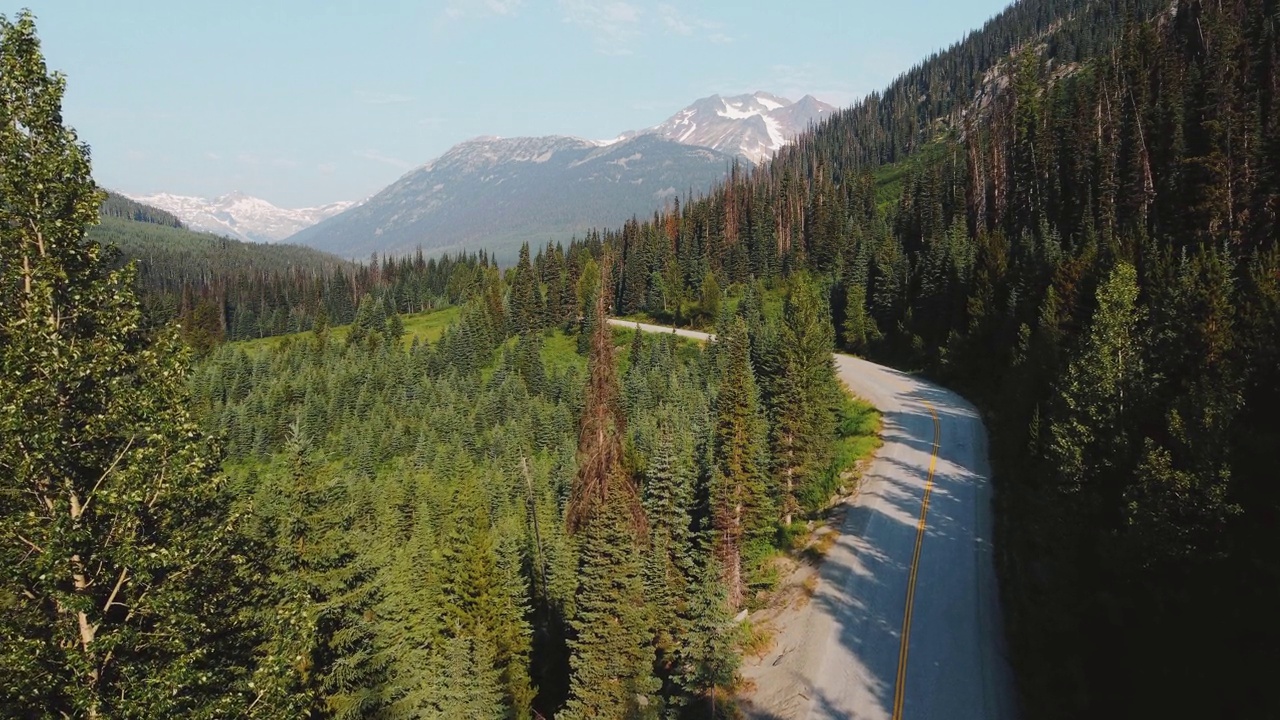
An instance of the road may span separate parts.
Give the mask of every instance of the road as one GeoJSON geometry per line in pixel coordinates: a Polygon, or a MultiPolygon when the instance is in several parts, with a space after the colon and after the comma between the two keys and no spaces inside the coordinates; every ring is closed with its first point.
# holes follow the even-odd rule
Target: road
{"type": "MultiPolygon", "coordinates": [[[[758,689],[746,713],[752,717],[774,719],[856,718],[870,720],[965,719],[1010,720],[1016,716],[1015,688],[1007,661],[992,548],[992,498],[985,429],[976,409],[958,395],[919,378],[847,355],[834,355],[838,376],[853,393],[869,401],[883,413],[883,444],[863,478],[860,492],[848,504],[838,540],[822,565],[814,600],[780,632],[776,647],[752,674],[758,689]]],[[[711,339],[706,333],[677,329],[677,335],[703,340],[711,339]]],[[[671,328],[641,324],[642,331],[671,333],[671,328]]],[[[635,327],[635,322],[612,320],[615,325],[635,327]]]]}

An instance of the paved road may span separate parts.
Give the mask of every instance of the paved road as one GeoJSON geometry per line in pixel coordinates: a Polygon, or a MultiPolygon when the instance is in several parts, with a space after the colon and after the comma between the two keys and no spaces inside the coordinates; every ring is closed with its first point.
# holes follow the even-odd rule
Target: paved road
{"type": "MultiPolygon", "coordinates": [[[[992,501],[985,429],[974,407],[954,393],[910,375],[846,355],[834,355],[839,378],[853,391],[883,412],[883,444],[865,476],[860,494],[848,506],[840,537],[822,567],[819,588],[800,629],[790,628],[768,669],[785,680],[770,679],[767,695],[759,698],[749,714],[762,718],[855,718],[871,720],[972,719],[1010,720],[1016,716],[1014,688],[1006,657],[992,550],[992,501]]],[[[678,335],[706,340],[709,335],[680,329],[678,335]]],[[[641,330],[671,333],[671,328],[642,324],[641,330]]],[[[632,327],[637,323],[614,320],[615,324],[632,327]]]]}

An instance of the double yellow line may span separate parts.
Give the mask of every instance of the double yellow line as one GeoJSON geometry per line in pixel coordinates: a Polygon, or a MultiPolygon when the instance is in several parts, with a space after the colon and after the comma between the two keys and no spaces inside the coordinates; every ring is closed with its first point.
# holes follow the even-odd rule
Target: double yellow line
{"type": "Polygon", "coordinates": [[[941,433],[940,422],[935,408],[930,402],[921,400],[922,404],[929,410],[934,426],[934,437],[931,458],[918,522],[917,533],[912,562],[910,568],[901,638],[892,720],[901,720],[905,698],[905,688],[910,632],[917,581],[918,565],[925,534],[927,516],[940,445],[941,433]]]}

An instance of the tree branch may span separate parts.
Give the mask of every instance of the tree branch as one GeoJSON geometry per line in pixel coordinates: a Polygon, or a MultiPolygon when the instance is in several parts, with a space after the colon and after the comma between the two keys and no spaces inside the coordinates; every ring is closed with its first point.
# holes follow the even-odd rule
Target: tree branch
{"type": "Polygon", "coordinates": [[[110,473],[112,473],[124,456],[131,448],[134,443],[135,437],[131,437],[126,445],[115,458],[111,464],[99,478],[86,498],[84,503],[74,517],[77,518],[87,510],[96,492],[110,473]]]}
{"type": "Polygon", "coordinates": [[[28,539],[21,534],[15,533],[15,536],[25,544],[34,550],[44,555],[45,550],[28,539]]]}

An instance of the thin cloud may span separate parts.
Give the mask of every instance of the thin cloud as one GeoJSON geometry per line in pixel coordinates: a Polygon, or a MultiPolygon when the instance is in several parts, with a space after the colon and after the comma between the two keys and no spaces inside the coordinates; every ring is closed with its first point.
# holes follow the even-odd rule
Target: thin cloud
{"type": "Polygon", "coordinates": [[[206,159],[213,161],[219,161],[223,158],[221,155],[215,152],[211,151],[207,151],[204,155],[206,159]]]}
{"type": "Polygon", "coordinates": [[[256,166],[260,163],[260,159],[256,155],[246,152],[242,152],[236,155],[236,161],[241,164],[251,166],[256,166]]]}
{"type": "Polygon", "coordinates": [[[358,100],[366,104],[375,105],[401,104],[411,102],[414,98],[407,94],[362,90],[357,90],[355,94],[358,100]]]}
{"type": "Polygon", "coordinates": [[[828,66],[808,63],[799,65],[781,64],[772,66],[763,83],[758,80],[750,87],[768,89],[796,101],[805,94],[810,94],[825,102],[840,107],[848,106],[859,100],[865,93],[838,76],[828,66]]]}
{"type": "Polygon", "coordinates": [[[563,21],[581,28],[591,34],[593,45],[598,52],[608,55],[631,55],[631,42],[639,35],[640,9],[622,0],[606,0],[599,2],[591,0],[559,0],[563,21]]]}
{"type": "Polygon", "coordinates": [[[319,174],[323,176],[328,176],[334,174],[337,168],[337,164],[330,162],[321,163],[316,166],[316,169],[319,174]]]}
{"type": "Polygon", "coordinates": [[[697,36],[717,44],[724,44],[732,42],[733,38],[724,32],[723,23],[708,20],[683,12],[674,5],[667,3],[662,3],[657,6],[658,18],[668,33],[689,37],[697,36]]]}
{"type": "Polygon", "coordinates": [[[514,15],[523,4],[523,0],[449,0],[441,14],[445,20],[460,20],[466,18],[502,17],[514,15]]]}
{"type": "Polygon", "coordinates": [[[694,31],[694,25],[680,16],[679,12],[674,6],[667,4],[660,4],[657,9],[661,20],[667,29],[671,32],[682,35],[692,35],[694,31]]]}
{"type": "Polygon", "coordinates": [[[412,168],[413,164],[401,159],[385,155],[375,150],[354,151],[355,156],[384,164],[404,170],[412,168]]]}

